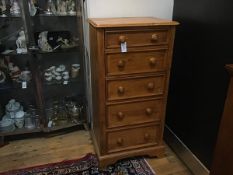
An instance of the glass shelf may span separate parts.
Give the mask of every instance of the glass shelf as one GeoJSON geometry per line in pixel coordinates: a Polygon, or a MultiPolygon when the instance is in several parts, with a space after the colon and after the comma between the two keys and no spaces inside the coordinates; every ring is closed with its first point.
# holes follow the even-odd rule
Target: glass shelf
{"type": "Polygon", "coordinates": [[[65,53],[70,52],[68,53],[75,52],[79,52],[79,48],[80,48],[77,44],[77,46],[71,48],[61,49],[55,50],[50,52],[46,52],[38,50],[32,51],[33,54],[48,54],[61,53],[65,53]]]}
{"type": "MultiPolygon", "coordinates": [[[[26,90],[32,87],[32,83],[31,82],[27,82],[27,86],[26,88],[22,88],[22,83],[20,82],[7,82],[3,83],[0,83],[0,91],[4,91],[8,90],[19,89],[26,90]]],[[[4,93],[2,92],[0,92],[0,93],[4,93]]]]}
{"type": "Polygon", "coordinates": [[[7,131],[1,132],[0,130],[0,136],[4,136],[17,135],[31,133],[38,133],[42,131],[42,129],[40,128],[31,129],[21,128],[17,128],[13,131],[7,131]]]}
{"type": "Polygon", "coordinates": [[[5,53],[3,52],[5,52],[4,50],[1,54],[0,52],[0,56],[22,56],[30,54],[28,53],[30,52],[24,53],[20,53],[22,54],[17,53],[14,49],[13,51],[5,53]]]}
{"type": "Polygon", "coordinates": [[[71,123],[64,124],[61,126],[57,126],[47,127],[42,130],[45,132],[50,132],[59,130],[68,128],[77,127],[84,127],[84,122],[82,121],[77,122],[79,123],[75,123],[69,122],[71,123]]]}
{"type": "Polygon", "coordinates": [[[67,79],[68,83],[67,84],[63,84],[64,81],[66,81],[66,80],[60,81],[52,80],[51,82],[45,81],[44,80],[44,85],[47,86],[59,86],[57,85],[62,86],[66,86],[73,83],[81,83],[82,81],[78,78],[70,78],[68,81],[67,79]]]}
{"type": "Polygon", "coordinates": [[[72,14],[60,15],[55,14],[57,15],[51,14],[40,14],[33,16],[30,17],[77,17],[82,15],[79,13],[76,14],[72,14]]]}
{"type": "Polygon", "coordinates": [[[70,52],[68,53],[75,52],[79,52],[79,48],[80,48],[78,45],[72,48],[60,49],[53,51],[49,52],[45,52],[38,50],[33,50],[27,49],[31,51],[29,51],[26,53],[24,53],[18,54],[15,50],[8,53],[4,53],[5,51],[1,53],[0,52],[0,56],[22,56],[32,54],[50,54],[61,53],[65,53],[70,52]]]}
{"type": "Polygon", "coordinates": [[[8,18],[12,18],[21,19],[21,16],[14,15],[10,15],[4,16],[0,15],[0,19],[3,18],[4,19],[8,18]]]}

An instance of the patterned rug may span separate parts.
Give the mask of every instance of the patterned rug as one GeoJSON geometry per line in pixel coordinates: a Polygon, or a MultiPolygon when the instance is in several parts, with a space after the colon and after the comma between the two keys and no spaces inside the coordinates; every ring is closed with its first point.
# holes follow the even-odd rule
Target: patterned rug
{"type": "Polygon", "coordinates": [[[137,158],[125,159],[120,161],[113,165],[109,166],[105,169],[101,171],[98,167],[98,161],[95,155],[91,154],[89,154],[84,157],[80,159],[76,160],[71,160],[55,163],[43,165],[17,170],[7,171],[9,172],[0,173],[0,175],[155,175],[155,174],[152,169],[144,158],[137,158]]]}

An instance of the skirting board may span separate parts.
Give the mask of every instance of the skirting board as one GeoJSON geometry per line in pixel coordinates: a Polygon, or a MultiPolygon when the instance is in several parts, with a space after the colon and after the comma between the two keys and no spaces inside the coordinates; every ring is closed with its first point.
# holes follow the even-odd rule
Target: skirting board
{"type": "Polygon", "coordinates": [[[164,135],[164,139],[165,141],[177,155],[186,165],[194,175],[209,175],[209,171],[200,161],[189,149],[172,131],[166,124],[165,126],[164,135]]]}

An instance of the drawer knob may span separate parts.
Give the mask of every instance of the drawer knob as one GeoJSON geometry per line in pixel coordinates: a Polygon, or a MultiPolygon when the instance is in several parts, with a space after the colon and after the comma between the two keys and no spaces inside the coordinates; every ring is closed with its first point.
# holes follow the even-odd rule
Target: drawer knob
{"type": "Polygon", "coordinates": [[[125,90],[124,87],[120,86],[118,88],[118,94],[121,94],[119,95],[124,94],[125,90]]]}
{"type": "Polygon", "coordinates": [[[144,134],[144,138],[147,142],[150,138],[150,134],[146,133],[144,134]]]}
{"type": "Polygon", "coordinates": [[[122,43],[126,42],[126,36],[122,35],[120,36],[119,37],[119,42],[122,43]]]}
{"type": "Polygon", "coordinates": [[[149,90],[153,90],[154,88],[154,84],[155,83],[152,82],[148,83],[147,88],[149,90]]]}
{"type": "Polygon", "coordinates": [[[125,115],[121,112],[118,112],[117,115],[118,119],[121,120],[123,119],[125,115]]]}
{"type": "Polygon", "coordinates": [[[152,41],[157,41],[158,39],[158,35],[156,34],[152,34],[152,39],[151,37],[152,41]]]}
{"type": "Polygon", "coordinates": [[[155,66],[156,64],[156,59],[153,57],[152,56],[149,60],[151,66],[155,66]]]}
{"type": "Polygon", "coordinates": [[[123,144],[123,139],[122,138],[118,138],[117,140],[117,144],[120,146],[124,145],[123,144]]]}
{"type": "Polygon", "coordinates": [[[146,108],[146,115],[150,116],[153,112],[151,108],[146,108]]]}
{"type": "Polygon", "coordinates": [[[118,63],[118,68],[124,68],[125,64],[125,61],[123,60],[119,60],[118,63]]]}

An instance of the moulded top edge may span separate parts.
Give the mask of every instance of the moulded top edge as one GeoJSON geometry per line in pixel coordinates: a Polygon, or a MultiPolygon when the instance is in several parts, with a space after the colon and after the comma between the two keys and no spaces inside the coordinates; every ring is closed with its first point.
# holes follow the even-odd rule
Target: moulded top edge
{"type": "Polygon", "coordinates": [[[124,18],[89,18],[89,23],[95,27],[99,28],[116,27],[122,27],[141,26],[161,26],[161,25],[165,26],[178,25],[179,23],[175,21],[170,20],[162,19],[151,17],[126,17],[124,18]]]}
{"type": "Polygon", "coordinates": [[[233,64],[228,64],[225,66],[228,71],[232,76],[233,74],[233,64]]]}

